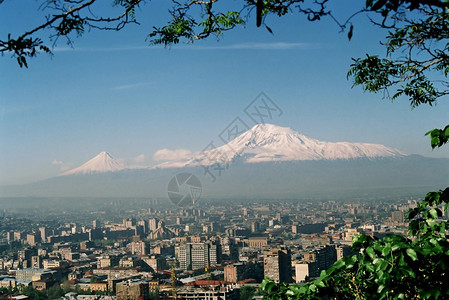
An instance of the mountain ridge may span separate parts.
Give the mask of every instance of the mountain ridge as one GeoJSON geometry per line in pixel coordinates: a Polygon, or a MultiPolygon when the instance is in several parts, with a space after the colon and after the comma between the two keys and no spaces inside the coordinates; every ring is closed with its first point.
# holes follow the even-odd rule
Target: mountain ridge
{"type": "Polygon", "coordinates": [[[365,158],[372,159],[386,157],[400,157],[407,156],[407,154],[399,150],[379,144],[363,143],[335,142],[328,142],[322,141],[308,137],[288,127],[283,127],[272,124],[257,124],[247,131],[236,137],[226,144],[211,150],[204,151],[195,157],[184,162],[178,160],[163,163],[155,166],[161,168],[169,168],[202,165],[212,165],[218,163],[230,163],[238,157],[244,157],[244,162],[251,163],[282,161],[327,160],[365,158]]]}

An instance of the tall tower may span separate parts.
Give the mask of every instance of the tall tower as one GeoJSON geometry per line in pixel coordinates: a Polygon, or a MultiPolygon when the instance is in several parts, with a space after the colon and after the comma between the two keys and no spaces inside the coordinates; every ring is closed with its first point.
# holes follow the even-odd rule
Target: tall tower
{"type": "Polygon", "coordinates": [[[289,249],[285,248],[277,248],[264,251],[264,277],[269,278],[277,282],[284,282],[288,283],[292,282],[291,271],[292,273],[291,260],[291,253],[289,249]]]}

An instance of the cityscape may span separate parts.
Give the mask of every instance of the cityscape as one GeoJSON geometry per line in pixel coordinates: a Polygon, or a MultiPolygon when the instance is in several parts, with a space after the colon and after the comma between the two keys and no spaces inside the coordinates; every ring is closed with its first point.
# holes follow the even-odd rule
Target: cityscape
{"type": "Polygon", "coordinates": [[[373,197],[369,200],[360,199],[265,201],[253,202],[238,200],[226,202],[200,200],[195,207],[178,207],[164,199],[34,199],[35,204],[29,208],[11,200],[1,212],[0,285],[4,298],[9,292],[32,288],[43,293],[52,291],[62,299],[105,299],[173,299],[201,299],[207,296],[211,299],[251,299],[258,297],[258,287],[263,278],[270,278],[277,282],[302,283],[316,278],[341,257],[354,255],[351,245],[353,236],[362,233],[379,238],[389,234],[406,235],[405,213],[416,204],[417,198],[403,197],[395,198],[373,197]]]}

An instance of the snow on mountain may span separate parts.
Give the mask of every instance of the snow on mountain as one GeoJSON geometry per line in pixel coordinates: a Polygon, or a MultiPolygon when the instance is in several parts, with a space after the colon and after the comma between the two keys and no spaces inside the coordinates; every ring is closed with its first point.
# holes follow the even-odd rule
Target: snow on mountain
{"type": "Polygon", "coordinates": [[[103,151],[96,156],[85,163],[79,167],[73,169],[61,174],[61,176],[66,175],[73,175],[86,174],[101,173],[119,171],[127,168],[126,167],[125,164],[120,160],[112,157],[108,152],[103,151]]]}
{"type": "Polygon", "coordinates": [[[407,155],[401,151],[378,144],[338,142],[327,142],[314,139],[308,137],[287,127],[283,127],[271,124],[259,124],[237,137],[227,144],[201,153],[196,157],[184,162],[175,161],[162,164],[157,166],[158,168],[179,167],[182,163],[184,166],[205,165],[211,165],[217,163],[229,163],[239,157],[247,163],[286,161],[333,160],[342,159],[346,160],[360,158],[366,158],[371,159],[387,157],[401,157],[407,155]]]}

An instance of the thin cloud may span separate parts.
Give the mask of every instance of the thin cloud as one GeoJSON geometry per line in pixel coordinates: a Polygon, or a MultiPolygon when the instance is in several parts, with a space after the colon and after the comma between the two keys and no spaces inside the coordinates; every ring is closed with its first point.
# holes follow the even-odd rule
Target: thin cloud
{"type": "Polygon", "coordinates": [[[162,49],[179,50],[254,50],[306,50],[322,48],[322,44],[312,43],[286,42],[265,43],[261,42],[255,42],[251,43],[242,43],[226,45],[208,46],[202,46],[189,44],[181,45],[176,45],[168,47],[164,47],[159,45],[147,46],[131,46],[88,48],[55,47],[52,52],[66,52],[70,51],[79,52],[122,52],[127,51],[158,50],[162,49]]]}
{"type": "Polygon", "coordinates": [[[143,154],[139,154],[141,155],[136,156],[134,159],[135,162],[140,163],[145,162],[146,160],[146,156],[143,154]]]}
{"type": "Polygon", "coordinates": [[[60,171],[65,171],[69,169],[70,169],[70,168],[72,164],[70,163],[65,162],[58,160],[54,160],[50,163],[53,165],[59,166],[60,171]]]}
{"type": "Polygon", "coordinates": [[[193,157],[193,153],[189,150],[183,149],[177,149],[173,150],[167,149],[160,149],[155,152],[153,156],[153,160],[156,161],[168,161],[185,160],[190,158],[193,157]]]}
{"type": "Polygon", "coordinates": [[[310,43],[299,43],[279,42],[274,43],[243,43],[227,45],[219,46],[193,46],[192,49],[203,50],[284,50],[305,49],[314,49],[322,47],[318,44],[310,43]]]}
{"type": "Polygon", "coordinates": [[[122,90],[129,89],[146,85],[147,85],[151,84],[147,82],[140,82],[138,83],[134,83],[128,84],[117,86],[111,89],[115,90],[122,90]]]}

